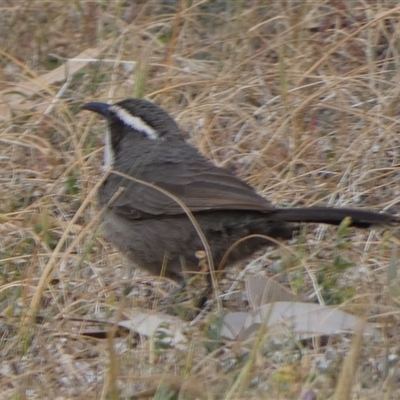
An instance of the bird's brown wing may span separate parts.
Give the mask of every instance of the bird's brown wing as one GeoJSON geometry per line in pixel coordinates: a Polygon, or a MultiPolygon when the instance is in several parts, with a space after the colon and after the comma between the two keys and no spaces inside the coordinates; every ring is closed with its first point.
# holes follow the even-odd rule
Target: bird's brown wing
{"type": "MultiPolygon", "coordinates": [[[[197,153],[192,153],[192,157],[180,158],[178,163],[171,158],[166,161],[164,156],[161,163],[152,161],[151,165],[141,165],[140,170],[136,167],[129,175],[153,184],[165,190],[178,198],[193,212],[216,210],[254,210],[265,211],[275,209],[270,202],[257,194],[254,189],[224,169],[215,166],[197,153]]],[[[137,182],[112,172],[100,194],[100,202],[104,205],[110,202],[110,193],[116,193],[121,186],[119,195],[109,205],[116,212],[130,218],[141,218],[146,215],[150,216],[167,215],[175,215],[184,213],[182,207],[174,200],[156,189],[137,182]]]]}

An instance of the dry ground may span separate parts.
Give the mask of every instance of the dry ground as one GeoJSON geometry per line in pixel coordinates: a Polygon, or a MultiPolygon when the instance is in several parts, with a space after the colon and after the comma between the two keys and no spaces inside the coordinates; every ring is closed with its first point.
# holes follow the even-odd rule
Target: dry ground
{"type": "MultiPolygon", "coordinates": [[[[0,332],[0,392],[3,399],[179,398],[226,399],[264,398],[277,399],[400,399],[398,360],[400,355],[398,253],[398,229],[340,233],[334,228],[307,227],[302,238],[258,258],[246,273],[274,276],[297,294],[315,301],[316,289],[325,304],[336,304],[355,314],[364,315],[382,331],[383,341],[375,342],[367,338],[351,342],[351,336],[330,337],[319,343],[305,343],[266,334],[249,355],[238,343],[222,342],[218,335],[218,311],[213,305],[184,329],[189,342],[185,348],[170,346],[164,341],[114,329],[108,322],[122,317],[134,307],[150,309],[169,286],[134,271],[132,276],[124,258],[98,236],[94,189],[100,178],[103,121],[79,111],[80,104],[94,99],[117,100],[132,96],[145,96],[166,109],[177,119],[186,138],[217,164],[235,171],[276,204],[287,206],[323,204],[353,206],[400,212],[400,125],[399,121],[400,9],[397,2],[388,0],[318,1],[217,0],[213,1],[136,0],[99,2],[77,1],[1,0],[0,9],[1,68],[0,73],[0,332]],[[107,341],[102,334],[109,331],[115,337],[107,341]]],[[[247,310],[246,295],[240,282],[230,297],[224,299],[224,307],[233,311],[247,310]]],[[[227,293],[244,265],[228,270],[219,290],[227,293]]]]}

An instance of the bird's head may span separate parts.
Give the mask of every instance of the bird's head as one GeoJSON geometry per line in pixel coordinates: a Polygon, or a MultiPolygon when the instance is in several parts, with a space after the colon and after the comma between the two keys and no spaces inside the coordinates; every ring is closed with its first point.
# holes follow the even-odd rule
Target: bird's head
{"type": "Polygon", "coordinates": [[[178,126],[175,122],[164,110],[147,100],[141,99],[128,98],[112,105],[101,102],[90,102],[83,105],[81,109],[92,111],[98,113],[106,119],[108,123],[108,128],[105,138],[105,168],[113,166],[116,155],[121,151],[121,144],[125,141],[137,146],[147,143],[152,146],[161,140],[164,141],[168,138],[175,137],[181,137],[178,126]]]}

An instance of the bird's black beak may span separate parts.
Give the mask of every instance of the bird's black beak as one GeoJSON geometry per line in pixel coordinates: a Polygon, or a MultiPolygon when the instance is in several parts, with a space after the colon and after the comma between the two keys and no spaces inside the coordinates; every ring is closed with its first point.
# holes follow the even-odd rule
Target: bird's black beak
{"type": "Polygon", "coordinates": [[[87,110],[98,113],[99,114],[106,118],[107,118],[110,105],[106,103],[98,102],[91,102],[84,104],[80,109],[87,110]]]}

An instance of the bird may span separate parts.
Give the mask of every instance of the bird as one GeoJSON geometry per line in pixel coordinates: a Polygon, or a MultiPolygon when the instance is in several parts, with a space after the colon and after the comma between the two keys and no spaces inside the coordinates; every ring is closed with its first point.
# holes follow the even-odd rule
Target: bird
{"type": "Polygon", "coordinates": [[[178,282],[184,282],[187,273],[195,273],[202,269],[198,254],[206,250],[204,241],[189,216],[188,209],[203,233],[210,250],[213,263],[217,265],[226,258],[226,264],[232,264],[250,257],[254,253],[275,243],[276,239],[285,240],[292,238],[301,223],[317,223],[340,225],[347,216],[351,226],[359,228],[368,228],[377,225],[392,225],[400,223],[400,218],[388,213],[359,209],[318,206],[295,208],[279,208],[257,193],[255,189],[226,169],[216,166],[183,138],[175,121],[166,111],[146,99],[128,98],[112,104],[101,102],[88,102],[81,107],[104,117],[108,125],[105,132],[104,167],[107,173],[98,192],[98,205],[103,211],[102,231],[104,237],[131,260],[135,265],[153,275],[160,275],[163,271],[164,276],[178,282]],[[229,248],[229,256],[224,258],[229,248]]]}

